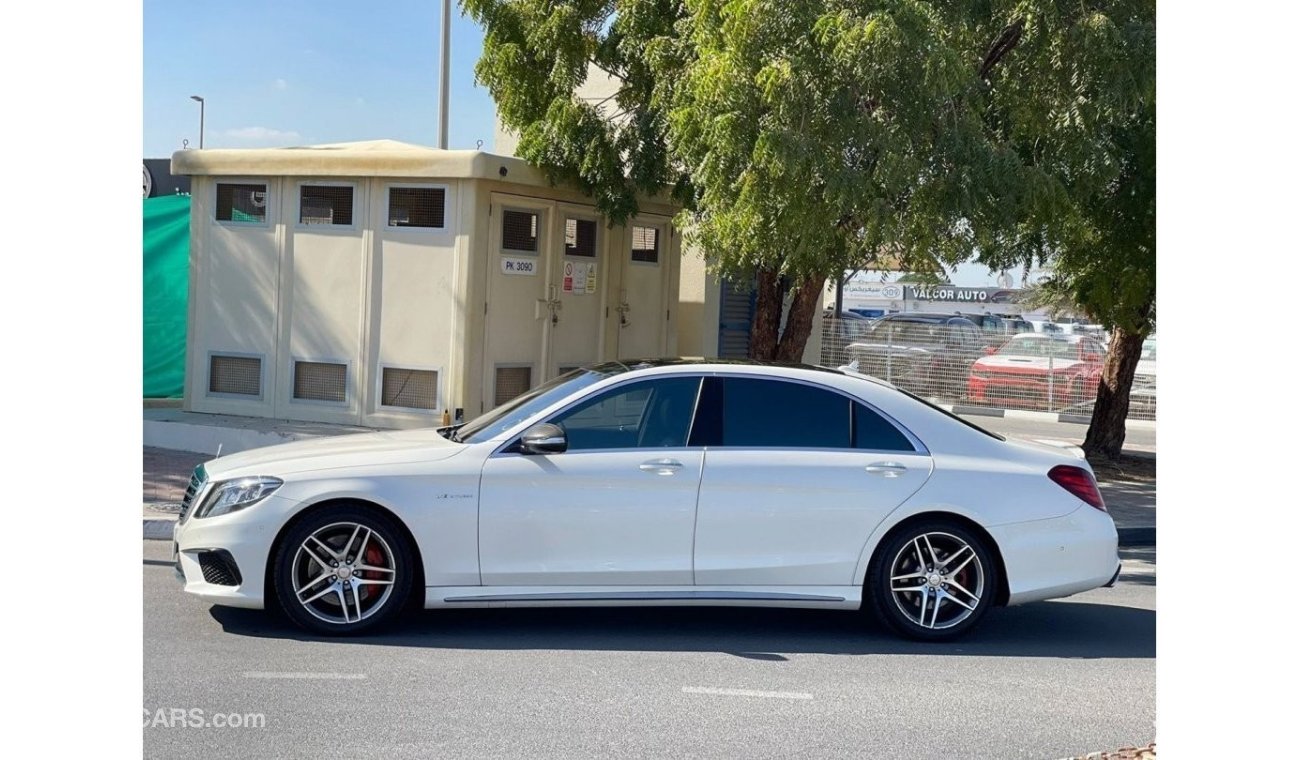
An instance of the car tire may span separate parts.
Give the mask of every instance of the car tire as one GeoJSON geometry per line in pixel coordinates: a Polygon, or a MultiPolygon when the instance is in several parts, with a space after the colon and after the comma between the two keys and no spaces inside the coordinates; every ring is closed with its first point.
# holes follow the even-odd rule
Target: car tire
{"type": "Polygon", "coordinates": [[[890,534],[877,549],[868,570],[864,591],[871,609],[879,620],[904,637],[922,641],[945,641],[961,637],[975,628],[994,604],[1001,580],[999,568],[985,539],[955,520],[936,519],[916,522],[890,534]],[[949,559],[957,564],[949,567],[949,559]]]}
{"type": "Polygon", "coordinates": [[[358,502],[332,504],[311,512],[293,524],[282,539],[272,560],[273,588],[282,610],[295,624],[311,632],[329,635],[350,635],[373,631],[393,621],[407,607],[415,572],[414,553],[403,529],[384,513],[358,502]]]}

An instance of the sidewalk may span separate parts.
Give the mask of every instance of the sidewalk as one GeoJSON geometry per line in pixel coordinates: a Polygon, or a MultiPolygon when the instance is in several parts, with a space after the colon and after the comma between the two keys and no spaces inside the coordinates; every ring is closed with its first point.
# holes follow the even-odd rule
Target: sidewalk
{"type": "MultiPolygon", "coordinates": [[[[144,537],[169,540],[191,473],[197,465],[213,457],[207,454],[148,447],[143,448],[144,537]]],[[[1108,509],[1119,530],[1121,546],[1154,546],[1156,542],[1156,484],[1139,478],[1111,477],[1100,479],[1099,486],[1108,509]]]]}

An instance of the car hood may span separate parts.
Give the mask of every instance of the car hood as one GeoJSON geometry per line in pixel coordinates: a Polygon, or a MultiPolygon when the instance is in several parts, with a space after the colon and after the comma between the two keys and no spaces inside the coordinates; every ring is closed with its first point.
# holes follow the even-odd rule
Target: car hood
{"type": "Polygon", "coordinates": [[[381,463],[429,462],[448,458],[463,450],[465,445],[450,441],[431,428],[343,435],[319,438],[249,450],[211,460],[204,465],[210,480],[217,480],[258,475],[280,476],[302,472],[381,463]]]}
{"type": "MultiPolygon", "coordinates": [[[[1048,357],[1022,355],[991,355],[979,359],[974,363],[974,368],[987,370],[1038,373],[1047,373],[1049,369],[1049,361],[1048,357]]],[[[1076,360],[1057,358],[1051,361],[1051,370],[1056,371],[1072,368],[1080,363],[1076,360]]]]}

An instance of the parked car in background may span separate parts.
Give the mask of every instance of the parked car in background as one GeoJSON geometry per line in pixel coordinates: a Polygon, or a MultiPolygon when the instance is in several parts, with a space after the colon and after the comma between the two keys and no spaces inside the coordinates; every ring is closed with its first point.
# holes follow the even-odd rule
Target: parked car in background
{"type": "Polygon", "coordinates": [[[1017,334],[1034,331],[1033,327],[1028,321],[1017,318],[1007,318],[993,314],[959,314],[969,319],[980,328],[986,346],[1000,347],[1004,343],[1012,336],[1017,334]]]}
{"type": "Polygon", "coordinates": [[[1065,330],[1062,326],[1049,320],[1026,320],[1033,329],[1034,332],[1048,334],[1064,334],[1065,330]]]}
{"type": "Polygon", "coordinates": [[[835,318],[834,309],[826,309],[823,314],[821,364],[829,366],[837,366],[847,363],[846,346],[864,339],[869,335],[873,319],[848,311],[842,312],[840,318],[835,318]]]}
{"type": "Polygon", "coordinates": [[[965,390],[966,379],[972,362],[984,355],[985,339],[979,327],[967,317],[951,314],[920,312],[888,314],[871,324],[869,333],[860,341],[849,344],[845,352],[847,363],[856,363],[858,371],[885,380],[917,394],[959,398],[965,390]]]}
{"type": "Polygon", "coordinates": [[[1000,348],[974,362],[969,373],[967,395],[972,401],[983,402],[995,401],[1035,408],[1057,409],[1094,398],[1097,392],[1104,355],[1104,350],[1098,341],[1087,335],[1062,335],[1033,333],[1015,336],[1000,348]]]}
{"type": "Polygon", "coordinates": [[[1156,338],[1153,334],[1144,340],[1139,361],[1135,373],[1130,395],[1130,414],[1139,418],[1155,419],[1156,413],[1156,338]]]}

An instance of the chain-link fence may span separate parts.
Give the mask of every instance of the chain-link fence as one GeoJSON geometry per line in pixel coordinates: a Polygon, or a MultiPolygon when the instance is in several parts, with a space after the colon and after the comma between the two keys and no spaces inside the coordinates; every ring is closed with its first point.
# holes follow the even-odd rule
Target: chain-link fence
{"type": "MultiPolygon", "coordinates": [[[[987,330],[968,317],[937,314],[892,314],[875,320],[825,317],[822,321],[822,365],[834,367],[848,365],[916,394],[942,403],[1040,411],[1091,416],[1106,350],[1105,335],[1032,332],[1012,321],[992,321],[987,330]]],[[[1129,418],[1155,420],[1156,404],[1155,339],[1146,340],[1131,393],[1129,418]]]]}

